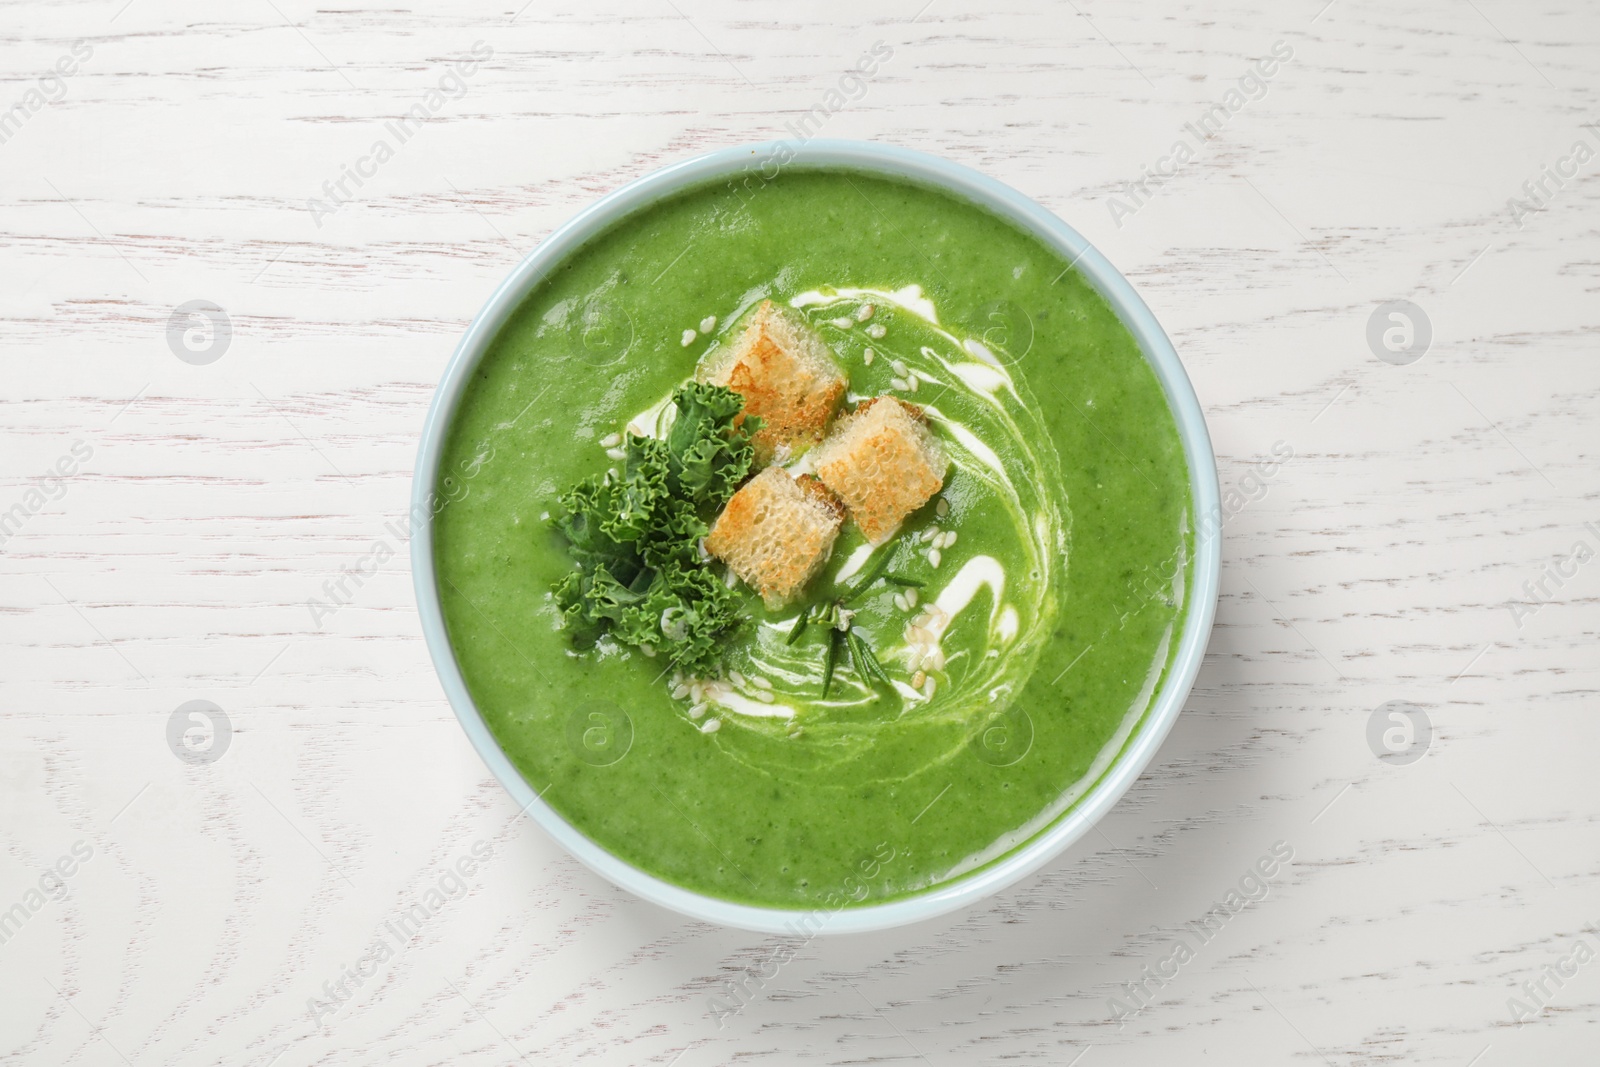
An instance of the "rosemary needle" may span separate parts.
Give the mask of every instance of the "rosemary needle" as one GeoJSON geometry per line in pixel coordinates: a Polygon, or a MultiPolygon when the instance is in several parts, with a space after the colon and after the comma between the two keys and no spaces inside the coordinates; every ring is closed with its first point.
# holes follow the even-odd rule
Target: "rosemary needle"
{"type": "Polygon", "coordinates": [[[854,669],[863,682],[870,688],[874,683],[875,679],[867,667],[860,639],[853,631],[846,631],[846,641],[854,669]]]}
{"type": "Polygon", "coordinates": [[[843,635],[839,630],[830,627],[830,639],[825,653],[823,669],[824,673],[823,681],[822,698],[826,698],[830,690],[836,667],[839,648],[843,635]]]}
{"type": "Polygon", "coordinates": [[[861,649],[862,655],[869,669],[876,677],[878,681],[893,688],[893,684],[882,667],[870,645],[863,638],[857,637],[861,649]]]}
{"type": "Polygon", "coordinates": [[[883,551],[885,552],[862,579],[850,589],[842,602],[848,603],[863,592],[880,577],[887,566],[893,554],[893,549],[883,551]]]}
{"type": "Polygon", "coordinates": [[[807,606],[799,617],[795,625],[791,630],[785,641],[786,646],[794,644],[808,626],[811,618],[812,606],[807,606]]]}
{"type": "Polygon", "coordinates": [[[871,687],[879,682],[893,689],[893,684],[877,659],[870,645],[861,637],[852,630],[846,635],[855,669],[865,683],[871,687]]]}

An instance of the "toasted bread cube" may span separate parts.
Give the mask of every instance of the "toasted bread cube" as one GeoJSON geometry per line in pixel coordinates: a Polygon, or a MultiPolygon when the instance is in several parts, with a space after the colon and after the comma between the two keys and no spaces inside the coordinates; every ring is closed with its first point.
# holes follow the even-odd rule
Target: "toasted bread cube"
{"type": "Polygon", "coordinates": [[[758,464],[765,465],[777,458],[782,462],[822,440],[849,382],[826,343],[800,315],[769,300],[761,303],[737,336],[705,353],[696,375],[700,380],[728,387],[745,398],[744,414],[762,418],[763,426],[753,439],[758,464]]]}
{"type": "Polygon", "coordinates": [[[805,476],[797,480],[780,467],[770,466],[734,494],[706,537],[705,548],[711,555],[729,564],[736,574],[759,593],[769,608],[776,609],[793,599],[826,563],[843,522],[844,507],[816,480],[805,476]]]}
{"type": "Polygon", "coordinates": [[[907,516],[922,506],[942,488],[949,461],[919,409],[887,396],[868,401],[840,420],[814,454],[815,469],[822,482],[842,500],[869,543],[879,546],[893,536],[907,516]]]}

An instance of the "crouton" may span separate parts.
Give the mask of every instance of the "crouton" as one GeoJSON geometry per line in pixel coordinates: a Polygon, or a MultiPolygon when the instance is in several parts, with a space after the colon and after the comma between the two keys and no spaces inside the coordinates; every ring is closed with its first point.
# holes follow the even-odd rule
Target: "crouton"
{"type": "Polygon", "coordinates": [[[780,467],[771,465],[734,494],[704,540],[707,552],[728,564],[736,574],[759,593],[770,610],[778,608],[794,598],[827,561],[843,522],[844,508],[818,480],[806,477],[797,480],[780,467]]]}
{"type": "Polygon", "coordinates": [[[813,455],[815,468],[821,481],[842,500],[865,537],[872,545],[880,545],[894,535],[906,517],[926,503],[942,488],[949,460],[925,422],[921,410],[891,397],[878,397],[861,405],[852,413],[841,418],[813,455]]]}
{"type": "Polygon", "coordinates": [[[762,302],[739,333],[706,353],[697,371],[698,379],[730,388],[745,399],[744,415],[761,417],[763,426],[753,439],[758,464],[765,465],[777,457],[785,461],[821,440],[849,383],[826,343],[798,314],[768,300],[762,302]]]}

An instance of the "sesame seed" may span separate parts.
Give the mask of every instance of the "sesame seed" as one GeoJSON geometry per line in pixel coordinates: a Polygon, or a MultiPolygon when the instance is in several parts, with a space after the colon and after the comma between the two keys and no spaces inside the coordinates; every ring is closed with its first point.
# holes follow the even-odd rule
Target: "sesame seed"
{"type": "Polygon", "coordinates": [[[915,688],[920,689],[926,680],[926,675],[924,671],[919,670],[913,675],[911,685],[915,688]]]}
{"type": "Polygon", "coordinates": [[[875,356],[875,351],[869,347],[864,350],[864,363],[869,366],[874,362],[875,356]]]}
{"type": "Polygon", "coordinates": [[[696,330],[691,329],[687,329],[683,331],[681,342],[681,346],[686,347],[693,343],[697,336],[696,330]]]}
{"type": "Polygon", "coordinates": [[[903,378],[907,378],[911,375],[908,365],[902,361],[898,360],[894,360],[891,364],[896,374],[903,378]]]}
{"type": "Polygon", "coordinates": [[[913,587],[907,589],[904,596],[908,606],[913,608],[917,605],[919,597],[918,590],[913,587]]]}
{"type": "Polygon", "coordinates": [[[765,690],[757,689],[750,694],[760,701],[766,703],[772,703],[775,699],[774,694],[765,690]]]}
{"type": "Polygon", "coordinates": [[[932,634],[922,627],[918,626],[913,626],[911,633],[913,641],[920,644],[932,644],[934,639],[932,634]]]}
{"type": "Polygon", "coordinates": [[[699,330],[701,333],[708,334],[715,328],[717,321],[716,316],[708,316],[699,323],[699,330]]]}
{"type": "Polygon", "coordinates": [[[914,372],[908,379],[908,383],[910,387],[910,391],[914,392],[918,390],[920,385],[920,379],[914,372]]]}
{"type": "Polygon", "coordinates": [[[932,621],[932,615],[925,610],[912,621],[912,626],[918,628],[926,628],[928,624],[932,621]]]}
{"type": "Polygon", "coordinates": [[[678,684],[672,690],[671,695],[673,699],[683,699],[689,696],[690,690],[688,686],[678,684]]]}
{"type": "Polygon", "coordinates": [[[918,650],[912,649],[908,664],[908,669],[915,671],[920,670],[922,657],[918,650]]]}
{"type": "Polygon", "coordinates": [[[897,593],[893,598],[893,602],[897,609],[904,611],[909,610],[910,606],[905,595],[897,593]]]}
{"type": "Polygon", "coordinates": [[[948,548],[954,545],[958,536],[956,531],[952,530],[945,533],[943,539],[943,547],[948,548]]]}
{"type": "Polygon", "coordinates": [[[928,560],[932,567],[937,568],[940,564],[941,558],[941,554],[938,548],[929,549],[928,560]]]}
{"type": "Polygon", "coordinates": [[[698,720],[706,714],[707,706],[703,703],[697,703],[688,708],[688,713],[692,719],[698,720]]]}
{"type": "Polygon", "coordinates": [[[930,700],[934,697],[937,689],[937,683],[933,677],[927,677],[923,687],[925,697],[930,700]]]}
{"type": "Polygon", "coordinates": [[[874,313],[875,309],[872,304],[864,304],[858,309],[857,316],[858,320],[864,322],[871,318],[874,313]]]}
{"type": "Polygon", "coordinates": [[[909,391],[910,387],[908,382],[898,378],[893,378],[890,383],[891,389],[898,391],[909,391]]]}
{"type": "Polygon", "coordinates": [[[936,504],[936,516],[941,519],[947,516],[949,509],[949,503],[947,498],[940,497],[936,504]]]}
{"type": "Polygon", "coordinates": [[[700,727],[701,732],[705,734],[709,734],[717,732],[720,728],[721,723],[721,719],[710,719],[700,727]]]}
{"type": "Polygon", "coordinates": [[[829,320],[834,327],[843,330],[847,330],[854,324],[854,320],[847,316],[843,316],[829,320]]]}
{"type": "Polygon", "coordinates": [[[613,459],[621,460],[626,458],[627,452],[620,448],[610,448],[606,450],[607,456],[613,459]]]}
{"type": "Polygon", "coordinates": [[[773,687],[772,683],[764,677],[754,676],[749,679],[750,683],[756,687],[763,690],[771,690],[773,687]]]}
{"type": "Polygon", "coordinates": [[[613,448],[621,444],[623,436],[619,433],[613,433],[608,435],[600,441],[601,446],[605,448],[613,448]]]}
{"type": "Polygon", "coordinates": [[[886,331],[884,326],[877,323],[873,323],[867,327],[866,331],[871,338],[876,339],[880,339],[885,335],[886,331]]]}
{"type": "Polygon", "coordinates": [[[935,647],[930,654],[929,661],[934,670],[943,670],[945,666],[945,656],[941,648],[935,647]]]}
{"type": "Polygon", "coordinates": [[[649,644],[644,644],[639,646],[642,653],[649,658],[654,658],[657,653],[655,647],[649,644]]]}
{"type": "Polygon", "coordinates": [[[735,687],[744,688],[747,682],[745,678],[739,671],[731,671],[729,674],[729,679],[735,687]]]}

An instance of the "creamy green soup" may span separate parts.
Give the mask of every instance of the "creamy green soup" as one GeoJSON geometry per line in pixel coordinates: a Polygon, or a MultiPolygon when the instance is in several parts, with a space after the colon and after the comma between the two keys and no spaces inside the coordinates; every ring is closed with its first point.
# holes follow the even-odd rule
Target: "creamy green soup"
{"type": "Polygon", "coordinates": [[[1148,708],[1177,647],[1192,544],[1188,476],[1175,424],[1155,375],[1102,298],[1054,252],[1000,219],[938,191],[857,173],[792,169],[769,182],[710,185],[653,205],[592,240],[539,285],[492,344],[454,416],[438,492],[447,503],[435,518],[436,565],[450,641],[476,705],[513,763],[542,798],[593,840],[636,866],[687,888],[741,902],[792,908],[856,905],[911,894],[995,861],[1061,816],[1105,772],[1148,708]],[[941,492],[875,551],[848,522],[807,599],[771,612],[747,589],[715,677],[687,677],[668,660],[610,640],[575,648],[549,591],[574,565],[549,519],[571,484],[618,465],[621,434],[652,434],[673,391],[752,306],[766,298],[797,310],[825,338],[848,377],[851,401],[889,393],[920,407],[952,462],[941,492]],[[850,596],[851,626],[874,650],[892,684],[876,686],[842,663],[824,693],[825,626],[793,634],[801,609],[850,596]],[[858,584],[885,569],[919,585],[858,584]]]}

